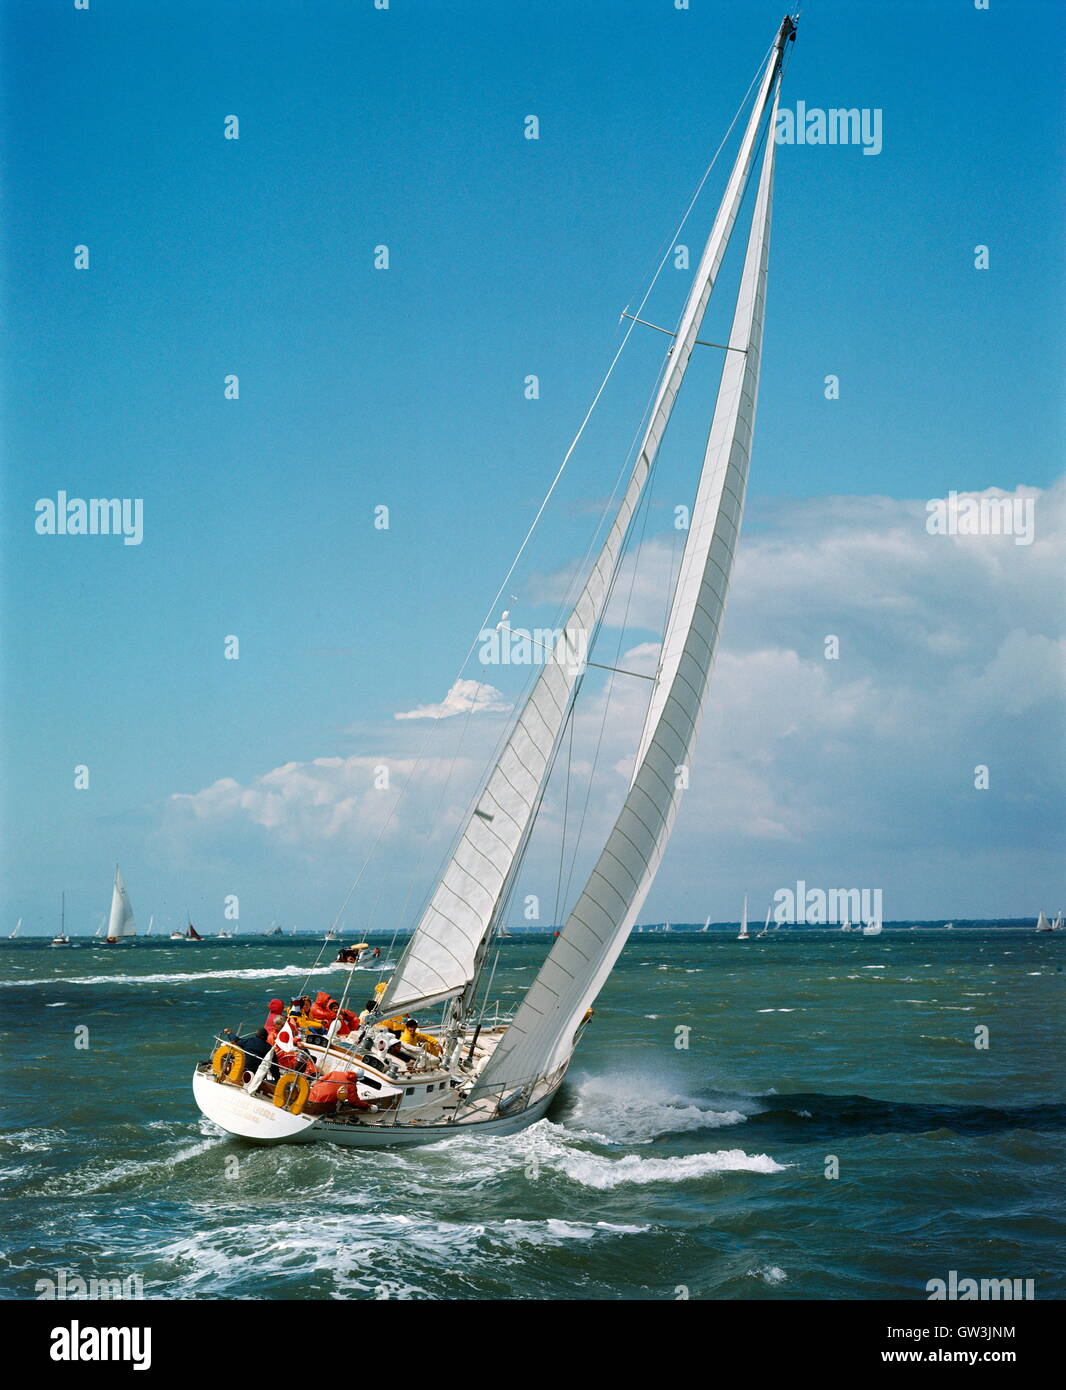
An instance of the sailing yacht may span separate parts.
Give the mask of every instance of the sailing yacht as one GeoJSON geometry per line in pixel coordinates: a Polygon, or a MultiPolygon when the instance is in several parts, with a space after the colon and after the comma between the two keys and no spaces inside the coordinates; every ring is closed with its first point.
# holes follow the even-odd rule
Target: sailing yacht
{"type": "Polygon", "coordinates": [[[203,940],[202,936],[198,933],[190,920],[188,923],[186,932],[177,931],[170,933],[170,939],[175,940],[189,942],[199,942],[203,940]]]}
{"type": "Polygon", "coordinates": [[[751,90],[756,90],[739,148],[680,318],[666,350],[646,423],[618,508],[587,572],[574,609],[546,652],[456,836],[455,845],[374,1010],[361,1023],[341,1006],[330,1023],[311,1030],[294,1000],[262,1061],[221,1033],[211,1060],[194,1068],[193,1095],[203,1114],[231,1134],[267,1143],[321,1140],[362,1147],[431,1142],[458,1133],[511,1134],[539,1120],[553,1103],[593,1013],[593,1005],[641,912],[667,845],[688,781],[675,773],[691,763],[731,577],[747,484],[761,357],[776,144],[774,134],[784,58],[796,24],[786,15],[751,90]],[[525,996],[510,1017],[490,1005],[493,977],[482,980],[587,664],[585,659],[623,561],[649,476],[696,346],[723,349],[722,373],[691,516],[627,794],[597,861],[525,996]],[[698,334],[747,187],[756,167],[754,206],[728,343],[706,345],[698,334]],[[349,1101],[311,1101],[309,1070],[346,1076],[349,1101]],[[441,1009],[439,1022],[419,1024],[412,1020],[441,1009]]]}
{"type": "Polygon", "coordinates": [[[880,935],[882,931],[882,924],[875,922],[872,920],[862,927],[862,932],[863,936],[873,936],[880,935]]]}
{"type": "Polygon", "coordinates": [[[107,944],[114,944],[136,935],[135,922],[128,894],[118,865],[116,864],[108,925],[105,940],[107,944]]]}
{"type": "Polygon", "coordinates": [[[71,944],[70,938],[65,934],[65,892],[61,894],[61,919],[60,932],[51,940],[51,947],[69,947],[71,944]]]}
{"type": "Polygon", "coordinates": [[[1049,920],[1043,910],[1041,910],[1037,921],[1036,930],[1039,932],[1050,932],[1057,929],[1049,920]]]}
{"type": "Polygon", "coordinates": [[[748,898],[745,894],[743,905],[741,924],[737,939],[740,940],[746,940],[750,939],[748,925],[748,898]]]}
{"type": "Polygon", "coordinates": [[[771,905],[768,909],[764,926],[760,932],[757,935],[756,940],[764,937],[769,933],[772,910],[772,902],[771,905]]]}
{"type": "Polygon", "coordinates": [[[711,919],[711,915],[708,915],[703,925],[700,929],[701,933],[705,933],[709,931],[711,919]]]}
{"type": "Polygon", "coordinates": [[[23,919],[20,917],[17,922],[15,927],[9,935],[9,939],[13,940],[19,937],[21,930],[23,919]]]}

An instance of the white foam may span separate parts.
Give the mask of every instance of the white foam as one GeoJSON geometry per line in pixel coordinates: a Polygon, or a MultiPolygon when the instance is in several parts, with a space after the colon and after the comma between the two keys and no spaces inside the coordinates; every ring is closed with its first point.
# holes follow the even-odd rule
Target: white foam
{"type": "Polygon", "coordinates": [[[170,1266],[166,1281],[185,1295],[205,1292],[217,1297],[231,1287],[240,1290],[260,1279],[267,1268],[275,1285],[287,1275],[328,1276],[334,1298],[368,1294],[379,1299],[426,1299],[440,1294],[401,1277],[409,1266],[450,1280],[457,1262],[493,1249],[516,1250],[524,1246],[549,1247],[577,1240],[617,1239],[651,1229],[645,1226],[580,1221],[512,1219],[482,1223],[443,1220],[366,1209],[367,1198],[354,1192],[332,1192],[329,1206],[311,1205],[290,1210],[280,1228],[275,1217],[210,1227],[220,1208],[204,1206],[201,1228],[155,1250],[154,1258],[170,1266]]]}
{"type": "Polygon", "coordinates": [[[688,1132],[743,1123],[749,1117],[739,1109],[717,1110],[690,1100],[677,1101],[665,1097],[661,1074],[650,1079],[632,1075],[587,1077],[578,1082],[575,1120],[583,1130],[591,1129],[608,1136],[607,1143],[648,1143],[661,1134],[688,1132]]]}
{"type": "Polygon", "coordinates": [[[605,1158],[592,1154],[574,1152],[563,1157],[559,1165],[567,1176],[581,1185],[600,1190],[606,1190],[626,1184],[674,1183],[730,1172],[746,1171],[766,1174],[783,1171],[785,1166],[778,1164],[766,1154],[750,1155],[738,1149],[660,1159],[645,1159],[632,1155],[616,1159],[605,1158]]]}
{"type": "Polygon", "coordinates": [[[26,982],[0,981],[0,987],[17,987],[24,988],[31,984],[53,986],[65,984],[75,985],[122,984],[139,986],[147,984],[192,982],[210,979],[266,979],[290,977],[305,978],[330,972],[330,965],[312,967],[292,965],[286,967],[219,970],[196,972],[179,972],[138,975],[103,975],[88,977],[45,978],[26,982]]]}

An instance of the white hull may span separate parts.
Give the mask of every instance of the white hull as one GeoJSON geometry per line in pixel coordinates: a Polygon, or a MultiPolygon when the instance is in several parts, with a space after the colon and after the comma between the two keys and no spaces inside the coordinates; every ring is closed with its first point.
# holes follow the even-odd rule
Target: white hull
{"type": "Polygon", "coordinates": [[[236,1087],[218,1083],[211,1076],[193,1072],[193,1096],[203,1114],[231,1135],[261,1144],[327,1142],[349,1147],[387,1147],[435,1142],[455,1135],[471,1133],[505,1135],[518,1132],[542,1118],[557,1094],[562,1077],[552,1090],[527,1108],[515,1114],[484,1120],[472,1120],[449,1124],[369,1122],[354,1124],[339,1123],[330,1117],[295,1116],[265,1100],[250,1096],[236,1087]]]}

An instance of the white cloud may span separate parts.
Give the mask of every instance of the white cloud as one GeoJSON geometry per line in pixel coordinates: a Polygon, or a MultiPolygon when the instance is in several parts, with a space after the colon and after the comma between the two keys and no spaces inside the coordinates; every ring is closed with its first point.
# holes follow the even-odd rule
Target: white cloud
{"type": "MultiPolygon", "coordinates": [[[[923,501],[838,497],[750,506],[692,782],[646,916],[685,921],[736,911],[743,890],[757,896],[802,877],[812,884],[883,887],[886,915],[978,915],[1027,911],[1059,887],[1064,726],[1064,613],[1060,559],[1066,484],[1046,490],[1018,489],[1036,502],[1036,541],[1024,547],[1003,536],[930,536],[923,501]],[[973,788],[978,763],[992,771],[989,791],[973,788]],[[839,637],[840,660],[825,659],[825,638],[839,637]]],[[[357,756],[286,764],[243,785],[229,778],[172,803],[184,822],[212,829],[251,827],[268,843],[295,846],[313,862],[334,863],[337,841],[366,844],[380,829],[392,799],[372,789],[372,771],[385,757],[357,756]]],[[[575,717],[564,868],[589,794],[571,900],[611,824],[625,791],[650,689],[647,681],[590,670],[575,717]]],[[[405,894],[416,877],[419,897],[474,793],[499,734],[500,720],[471,721],[458,757],[426,757],[386,836],[405,894]]],[[[677,553],[671,537],[644,544],[635,573],[615,586],[630,599],[628,631],[608,627],[593,659],[635,671],[654,671],[665,587],[677,553]]],[[[548,922],[559,876],[567,740],[517,892],[538,892],[548,922]]],[[[508,710],[500,691],[472,680],[457,682],[443,702],[396,715],[397,719],[445,719],[454,714],[508,710]]],[[[362,747],[389,747],[398,730],[393,722],[364,730],[362,747]]],[[[408,750],[391,765],[394,787],[410,776],[418,760],[408,750]]],[[[563,580],[548,575],[526,591],[556,600],[563,580]]]]}
{"type": "Polygon", "coordinates": [[[453,685],[441,703],[418,706],[411,711],[395,713],[393,717],[397,720],[443,719],[466,713],[493,712],[508,712],[511,707],[504,699],[500,691],[493,686],[470,679],[459,679],[453,685]]]}

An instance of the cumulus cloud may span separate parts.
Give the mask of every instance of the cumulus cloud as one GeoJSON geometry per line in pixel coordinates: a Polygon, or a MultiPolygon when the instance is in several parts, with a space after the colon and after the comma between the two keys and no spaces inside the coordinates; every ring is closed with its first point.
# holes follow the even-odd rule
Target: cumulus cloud
{"type": "Polygon", "coordinates": [[[512,708],[495,687],[472,679],[459,679],[453,685],[441,703],[420,706],[410,711],[396,713],[393,717],[397,720],[442,719],[461,714],[485,712],[504,713],[512,708]]]}
{"type": "MultiPolygon", "coordinates": [[[[873,497],[836,497],[750,505],[690,789],[646,916],[679,921],[737,912],[741,892],[768,893],[803,876],[812,885],[883,887],[886,915],[992,915],[1031,910],[1060,888],[1066,639],[1061,574],[1066,485],[1017,490],[1035,506],[1035,541],[1018,547],[1010,536],[929,534],[924,501],[873,497]],[[974,787],[977,765],[990,768],[989,790],[974,787]]],[[[648,681],[591,670],[566,743],[517,890],[539,895],[543,922],[551,921],[558,884],[572,878],[571,902],[610,827],[626,789],[650,691],[648,681]]],[[[378,758],[359,756],[286,764],[244,784],[227,778],[172,802],[185,821],[206,827],[251,826],[269,843],[295,845],[328,861],[338,840],[362,841],[380,832],[388,801],[371,785],[378,758]]],[[[500,720],[471,720],[460,757],[422,759],[416,786],[388,828],[399,870],[409,876],[428,843],[439,857],[471,800],[499,734],[500,720]]],[[[629,606],[611,610],[593,660],[645,673],[654,672],[666,587],[677,561],[676,537],[649,539],[616,587],[629,606]]],[[[398,714],[395,719],[438,719],[510,708],[500,690],[471,680],[456,683],[442,702],[398,714]]],[[[547,575],[525,588],[533,601],[556,602],[570,577],[547,575]]],[[[417,759],[406,755],[391,765],[396,785],[415,770],[417,759]]],[[[385,728],[365,732],[369,747],[389,746],[385,728]]]]}

